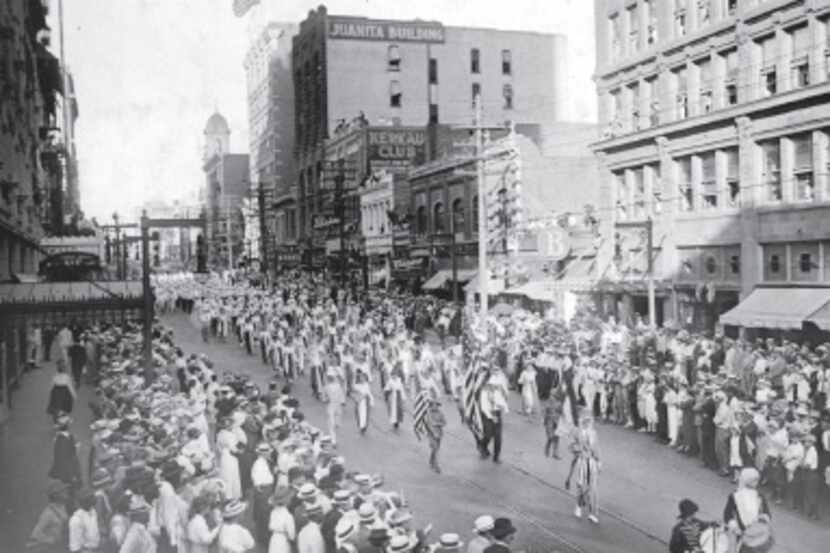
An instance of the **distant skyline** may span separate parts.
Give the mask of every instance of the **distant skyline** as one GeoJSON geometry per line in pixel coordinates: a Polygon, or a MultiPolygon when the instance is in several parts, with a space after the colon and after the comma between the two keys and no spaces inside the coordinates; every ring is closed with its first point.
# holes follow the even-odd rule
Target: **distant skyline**
{"type": "MultiPolygon", "coordinates": [[[[79,158],[82,208],[87,216],[107,221],[115,210],[129,218],[144,201],[194,200],[204,181],[201,161],[204,123],[215,110],[223,114],[231,127],[231,151],[248,152],[247,95],[243,61],[252,36],[268,21],[299,22],[321,3],[292,0],[263,0],[241,19],[233,16],[232,0],[64,0],[66,61],[75,81],[80,114],[76,129],[79,158]]],[[[559,33],[568,37],[568,110],[573,121],[596,121],[595,89],[591,78],[594,68],[593,2],[588,0],[514,0],[508,3],[479,0],[339,0],[324,2],[330,13],[392,19],[429,19],[452,25],[559,33]]],[[[59,44],[56,0],[50,15],[56,53],[59,44]]]]}

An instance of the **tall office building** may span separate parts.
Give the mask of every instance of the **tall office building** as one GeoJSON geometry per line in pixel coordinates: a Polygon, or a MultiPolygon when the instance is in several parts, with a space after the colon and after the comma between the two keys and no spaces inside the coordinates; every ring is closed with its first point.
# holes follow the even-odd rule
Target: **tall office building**
{"type": "Polygon", "coordinates": [[[322,210],[321,182],[326,179],[325,141],[334,136],[336,130],[357,119],[370,126],[423,127],[430,122],[470,126],[474,120],[473,97],[481,95],[484,124],[525,123],[550,123],[562,119],[566,80],[565,67],[566,42],[563,36],[539,33],[445,26],[435,21],[387,21],[348,16],[329,15],[322,5],[303,21],[293,42],[293,63],[295,94],[295,171],[298,194],[297,232],[304,240],[310,236],[314,215],[322,210]]]}
{"type": "Polygon", "coordinates": [[[607,307],[622,317],[645,311],[648,258],[644,225],[649,218],[654,223],[652,258],[657,292],[657,318],[712,328],[720,315],[740,303],[720,322],[747,327],[801,328],[803,319],[830,299],[830,208],[829,148],[830,137],[830,58],[828,54],[830,3],[826,0],[595,0],[599,117],[606,134],[594,147],[604,167],[605,204],[602,208],[605,231],[616,238],[614,247],[605,252],[615,283],[606,290],[607,307]]]}
{"type": "Polygon", "coordinates": [[[247,81],[251,201],[246,212],[245,238],[255,256],[272,267],[275,257],[275,249],[294,237],[286,233],[285,222],[287,201],[292,195],[294,134],[294,88],[291,67],[291,43],[298,27],[292,24],[270,22],[259,31],[247,52],[244,63],[247,81]],[[261,237],[260,208],[264,211],[265,237],[261,237]]]}

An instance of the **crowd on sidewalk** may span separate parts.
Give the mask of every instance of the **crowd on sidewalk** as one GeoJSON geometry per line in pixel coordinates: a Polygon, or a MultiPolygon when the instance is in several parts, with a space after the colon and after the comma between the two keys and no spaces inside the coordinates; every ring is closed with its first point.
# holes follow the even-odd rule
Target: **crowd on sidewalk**
{"type": "MultiPolygon", "coordinates": [[[[510,391],[520,392],[522,415],[542,421],[546,431],[545,455],[560,458],[559,443],[566,435],[573,458],[567,483],[576,483],[577,513],[597,522],[596,488],[600,465],[593,419],[615,423],[648,433],[684,454],[699,456],[704,463],[739,483],[724,509],[725,537],[766,542],[758,526],[770,525],[766,494],[818,518],[822,494],[826,494],[830,425],[827,409],[830,381],[830,347],[769,341],[749,342],[636,325],[634,329],[599,319],[587,306],[569,324],[517,308],[496,309],[484,320],[467,311],[462,328],[459,309],[448,303],[413,295],[343,291],[316,277],[297,272],[268,290],[215,278],[197,283],[190,274],[156,278],[155,287],[171,308],[189,313],[205,339],[237,342],[251,355],[258,355],[277,378],[266,391],[231,373],[219,374],[204,356],[184,354],[166,331],[157,327],[152,372],[145,372],[139,358],[139,334],[135,328],[92,327],[81,334],[95,345],[97,392],[94,452],[83,471],[69,453],[75,450],[64,413],[72,403],[49,404],[57,425],[55,482],[48,507],[33,533],[33,543],[44,543],[62,504],[69,507],[76,530],[92,520],[90,502],[98,515],[98,547],[72,551],[150,551],[151,543],[161,550],[200,551],[197,541],[208,536],[217,544],[245,534],[237,523],[249,499],[253,540],[287,552],[287,541],[274,546],[274,513],[285,501],[295,529],[291,542],[296,546],[308,521],[319,526],[327,551],[352,550],[326,516],[335,511],[355,521],[358,551],[375,551],[367,540],[373,529],[389,551],[426,550],[426,537],[408,529],[410,516],[401,497],[381,492],[371,474],[347,474],[336,448],[347,399],[353,400],[355,424],[366,434],[376,407],[375,390],[381,390],[390,427],[399,431],[409,402],[415,424],[428,438],[431,466],[437,473],[444,421],[441,399],[449,396],[469,424],[469,391],[474,388],[483,426],[478,442],[480,456],[500,462],[502,418],[508,414],[510,391]],[[327,427],[324,433],[305,422],[290,386],[301,379],[326,406],[327,427]],[[479,389],[468,382],[473,364],[484,366],[486,375],[479,389]],[[424,342],[424,329],[432,327],[443,347],[424,342]],[[129,543],[148,544],[124,549],[126,530],[136,526],[129,543]],[[80,487],[82,472],[95,491],[80,487]],[[376,513],[370,518],[366,504],[369,496],[376,513]]],[[[671,551],[691,550],[713,526],[696,520],[694,500],[683,499],[671,551]]],[[[506,519],[484,519],[476,525],[492,541],[513,527],[506,519]]],[[[431,548],[451,551],[457,535],[444,535],[431,548]]],[[[73,380],[58,374],[52,397],[73,380]]],[[[231,543],[221,551],[245,551],[231,543]]]]}

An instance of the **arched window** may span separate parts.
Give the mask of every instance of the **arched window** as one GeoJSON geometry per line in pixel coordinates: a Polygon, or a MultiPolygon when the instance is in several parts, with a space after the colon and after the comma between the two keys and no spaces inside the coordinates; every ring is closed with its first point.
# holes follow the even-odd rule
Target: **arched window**
{"type": "Polygon", "coordinates": [[[443,233],[445,230],[444,211],[444,207],[442,202],[435,202],[433,209],[433,227],[435,233],[443,233]]]}
{"type": "Polygon", "coordinates": [[[421,206],[417,208],[416,215],[416,234],[422,235],[427,233],[427,223],[428,225],[427,217],[426,206],[421,206]]]}
{"type": "Polygon", "coordinates": [[[472,201],[471,211],[472,217],[472,232],[479,232],[479,223],[478,200],[478,195],[474,195],[472,201]]]}
{"type": "Polygon", "coordinates": [[[465,225],[463,202],[462,198],[456,198],[452,204],[452,232],[455,233],[464,232],[464,223],[465,225]]]}

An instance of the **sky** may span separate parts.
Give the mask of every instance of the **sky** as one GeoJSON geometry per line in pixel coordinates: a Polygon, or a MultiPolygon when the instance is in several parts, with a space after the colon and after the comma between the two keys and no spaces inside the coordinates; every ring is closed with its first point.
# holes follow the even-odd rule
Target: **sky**
{"type": "MultiPolygon", "coordinates": [[[[264,0],[241,19],[234,16],[230,0],[64,0],[65,60],[73,75],[80,114],[76,127],[82,209],[88,217],[109,220],[113,212],[130,216],[146,201],[181,200],[191,205],[204,181],[201,165],[203,130],[208,117],[217,110],[225,116],[231,128],[231,151],[247,152],[247,105],[243,59],[252,35],[266,20],[300,22],[320,1],[286,0],[264,0]]],[[[433,19],[445,24],[560,33],[568,38],[568,112],[574,121],[594,121],[596,117],[595,91],[591,77],[594,68],[593,1],[587,0],[334,0],[325,3],[330,13],[356,15],[382,19],[433,19]]],[[[51,27],[55,29],[53,45],[58,50],[57,0],[52,0],[51,27]]]]}

